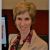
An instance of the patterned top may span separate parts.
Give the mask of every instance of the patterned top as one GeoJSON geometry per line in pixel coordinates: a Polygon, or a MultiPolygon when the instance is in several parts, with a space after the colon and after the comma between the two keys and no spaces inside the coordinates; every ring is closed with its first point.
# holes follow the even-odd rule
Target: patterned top
{"type": "Polygon", "coordinates": [[[11,46],[11,49],[9,50],[21,50],[21,49],[23,45],[18,45],[17,47],[15,46],[11,46]]]}
{"type": "Polygon", "coordinates": [[[19,43],[20,42],[20,36],[17,35],[17,34],[11,34],[9,35],[9,48],[8,48],[9,50],[48,50],[48,44],[43,40],[36,33],[35,30],[33,30],[33,34],[31,30],[31,34],[30,34],[26,37],[26,39],[24,39],[24,41],[23,41],[23,45],[21,45],[19,43]],[[14,37],[15,40],[13,42],[15,42],[15,43],[11,43],[11,40],[13,40],[14,37]],[[17,39],[15,39],[15,36],[17,36],[17,39]],[[17,40],[17,41],[16,41],[17,40]],[[16,42],[15,41],[16,41],[16,42]],[[31,42],[31,43],[30,43],[31,42]],[[11,45],[12,44],[12,45],[11,45]]]}
{"type": "Polygon", "coordinates": [[[19,36],[21,35],[17,36],[17,41],[11,46],[10,50],[21,50],[22,47],[26,41],[30,43],[31,41],[32,34],[30,32],[27,37],[25,37],[27,38],[23,40],[23,44],[21,45],[19,44],[21,36],[19,36]]]}

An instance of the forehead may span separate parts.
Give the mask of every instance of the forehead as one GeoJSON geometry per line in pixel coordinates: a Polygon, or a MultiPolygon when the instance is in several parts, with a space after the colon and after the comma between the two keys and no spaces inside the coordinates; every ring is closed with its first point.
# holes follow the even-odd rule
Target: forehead
{"type": "Polygon", "coordinates": [[[22,13],[16,16],[18,19],[18,17],[22,18],[26,18],[26,17],[30,18],[29,12],[26,12],[22,13]]]}

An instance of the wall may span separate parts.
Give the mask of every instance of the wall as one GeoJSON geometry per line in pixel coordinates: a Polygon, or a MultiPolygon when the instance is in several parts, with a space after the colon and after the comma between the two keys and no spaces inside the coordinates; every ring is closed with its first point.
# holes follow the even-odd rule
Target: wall
{"type": "MultiPolygon", "coordinates": [[[[49,0],[27,0],[25,1],[32,2],[36,5],[38,11],[39,10],[48,10],[48,4],[49,0]]],[[[5,9],[13,9],[13,8],[16,4],[17,2],[24,1],[22,0],[2,0],[2,8],[5,9]]]]}
{"type": "MultiPolygon", "coordinates": [[[[36,5],[37,9],[36,19],[35,24],[34,26],[33,26],[37,33],[37,34],[41,35],[45,34],[43,35],[48,35],[48,19],[49,21],[48,12],[49,14],[48,9],[49,8],[48,5],[49,0],[27,0],[25,1],[32,2],[36,5]]],[[[22,0],[2,0],[2,16],[6,16],[8,19],[8,33],[12,33],[16,32],[16,30],[13,24],[12,19],[13,14],[12,11],[14,10],[12,10],[14,6],[15,6],[17,2],[24,1],[22,0]]]]}
{"type": "MultiPolygon", "coordinates": [[[[33,26],[36,31],[38,35],[48,35],[48,10],[37,10],[36,19],[34,26],[33,26]]],[[[17,32],[13,22],[12,20],[12,16],[13,16],[12,10],[3,10],[2,12],[2,16],[6,16],[8,19],[8,33],[13,33],[17,32]]]]}

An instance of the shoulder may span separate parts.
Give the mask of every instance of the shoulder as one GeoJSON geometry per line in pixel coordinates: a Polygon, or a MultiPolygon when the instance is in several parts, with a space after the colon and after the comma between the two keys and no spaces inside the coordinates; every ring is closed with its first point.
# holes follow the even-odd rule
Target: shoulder
{"type": "Polygon", "coordinates": [[[11,39],[12,37],[12,39],[18,35],[19,34],[9,34],[9,39],[11,39]]]}
{"type": "Polygon", "coordinates": [[[38,36],[38,40],[35,42],[39,45],[37,47],[42,50],[48,50],[48,46],[47,42],[42,39],[39,37],[38,36]]]}
{"type": "Polygon", "coordinates": [[[45,43],[46,43],[43,39],[38,36],[35,30],[33,30],[33,33],[32,38],[36,38],[34,39],[40,42],[45,43]]]}
{"type": "Polygon", "coordinates": [[[33,30],[33,34],[32,45],[38,49],[43,50],[48,50],[48,44],[36,34],[35,30],[33,30]]]}
{"type": "Polygon", "coordinates": [[[18,34],[9,34],[9,39],[8,37],[9,44],[13,39],[17,38],[18,34]]]}
{"type": "Polygon", "coordinates": [[[13,38],[14,37],[18,35],[16,34],[9,34],[9,38],[13,38]]]}

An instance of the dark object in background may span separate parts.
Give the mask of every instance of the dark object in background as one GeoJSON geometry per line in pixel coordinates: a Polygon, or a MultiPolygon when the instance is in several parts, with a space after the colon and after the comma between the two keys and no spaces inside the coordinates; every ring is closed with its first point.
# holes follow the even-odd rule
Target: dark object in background
{"type": "Polygon", "coordinates": [[[48,35],[40,35],[42,36],[38,36],[48,43],[48,35]]]}

